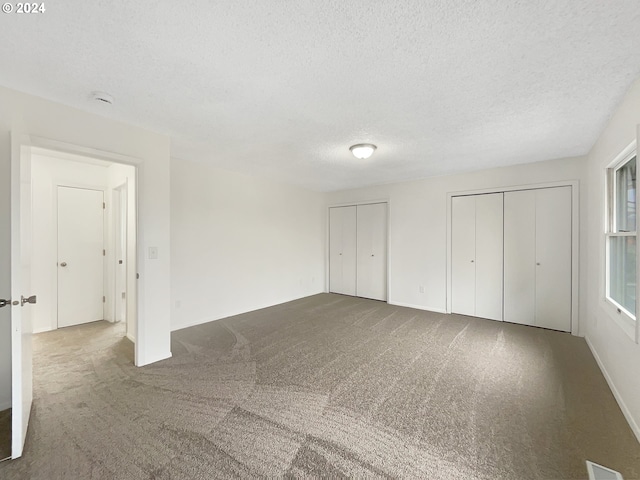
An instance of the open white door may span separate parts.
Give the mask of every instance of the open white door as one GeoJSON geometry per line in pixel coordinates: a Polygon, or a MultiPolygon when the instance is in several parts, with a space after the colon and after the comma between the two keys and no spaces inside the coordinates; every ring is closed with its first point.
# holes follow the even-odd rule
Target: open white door
{"type": "Polygon", "coordinates": [[[36,299],[30,291],[31,227],[31,163],[29,147],[23,146],[19,138],[12,134],[11,187],[11,284],[12,304],[11,308],[12,354],[12,458],[19,458],[22,454],[28,426],[32,401],[32,336],[31,305],[36,299]]]}

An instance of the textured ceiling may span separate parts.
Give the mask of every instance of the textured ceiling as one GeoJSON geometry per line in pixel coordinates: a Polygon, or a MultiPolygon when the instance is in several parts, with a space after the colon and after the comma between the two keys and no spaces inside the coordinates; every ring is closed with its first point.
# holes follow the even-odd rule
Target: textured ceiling
{"type": "Polygon", "coordinates": [[[640,71],[640,3],[636,0],[505,1],[447,0],[198,1],[108,1],[64,0],[45,3],[46,13],[34,15],[0,14],[0,84],[171,135],[173,157],[210,163],[221,168],[248,172],[319,190],[332,190],[584,154],[590,149],[612,111],[640,71]],[[348,146],[362,142],[376,143],[378,150],[368,161],[352,158],[348,146]],[[88,100],[92,90],[108,91],[117,101],[111,108],[88,100]]]}

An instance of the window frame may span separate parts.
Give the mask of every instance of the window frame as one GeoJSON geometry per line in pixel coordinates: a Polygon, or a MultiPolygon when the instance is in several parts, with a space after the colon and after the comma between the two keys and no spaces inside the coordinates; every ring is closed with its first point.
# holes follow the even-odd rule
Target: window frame
{"type": "Polygon", "coordinates": [[[605,194],[606,202],[605,225],[605,278],[604,293],[605,301],[614,307],[619,315],[625,322],[629,326],[635,329],[637,321],[638,301],[638,271],[639,255],[637,254],[638,236],[637,211],[638,213],[638,183],[636,179],[636,229],[632,232],[623,231],[621,232],[617,231],[617,192],[616,173],[629,162],[635,158],[637,172],[638,162],[636,143],[635,141],[622,151],[617,157],[605,170],[606,174],[605,194]],[[621,237],[634,237],[636,241],[636,312],[631,312],[611,297],[610,292],[611,283],[610,272],[610,267],[611,239],[621,237]]]}

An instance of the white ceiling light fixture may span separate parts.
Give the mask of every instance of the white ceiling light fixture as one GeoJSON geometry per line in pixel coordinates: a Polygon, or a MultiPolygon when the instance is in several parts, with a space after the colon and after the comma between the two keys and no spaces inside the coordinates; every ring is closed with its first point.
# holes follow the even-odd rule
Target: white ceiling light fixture
{"type": "Polygon", "coordinates": [[[359,159],[367,159],[372,156],[372,155],[377,148],[374,144],[357,144],[350,147],[350,150],[355,157],[359,159]]]}

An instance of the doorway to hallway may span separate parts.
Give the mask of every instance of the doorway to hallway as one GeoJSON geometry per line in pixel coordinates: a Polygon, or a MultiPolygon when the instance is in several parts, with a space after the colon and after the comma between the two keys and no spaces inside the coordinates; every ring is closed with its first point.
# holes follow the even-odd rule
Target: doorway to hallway
{"type": "Polygon", "coordinates": [[[31,156],[33,229],[31,272],[33,290],[38,294],[38,302],[33,307],[33,320],[34,334],[70,326],[103,320],[128,324],[126,336],[135,342],[135,303],[136,213],[136,167],[78,155],[74,155],[33,147],[31,156]]]}

